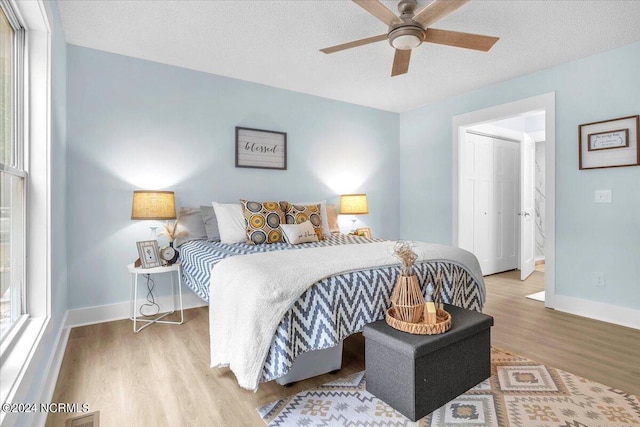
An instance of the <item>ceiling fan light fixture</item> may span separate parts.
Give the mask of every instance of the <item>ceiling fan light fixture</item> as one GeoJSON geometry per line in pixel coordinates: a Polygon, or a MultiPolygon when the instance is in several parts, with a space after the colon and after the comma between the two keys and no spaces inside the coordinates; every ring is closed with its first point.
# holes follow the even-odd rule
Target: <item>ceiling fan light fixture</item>
{"type": "Polygon", "coordinates": [[[424,39],[424,31],[422,28],[412,27],[402,27],[392,30],[389,34],[389,42],[394,49],[406,50],[410,50],[421,45],[424,39]]]}
{"type": "Polygon", "coordinates": [[[395,50],[391,73],[392,77],[407,73],[413,49],[418,47],[424,42],[432,43],[487,52],[500,38],[483,35],[431,28],[431,25],[467,4],[470,0],[429,0],[428,4],[417,12],[418,0],[399,0],[398,6],[399,16],[393,12],[380,0],[351,0],[356,4],[389,27],[387,33],[348,42],[319,50],[328,54],[382,41],[386,39],[395,50]]]}
{"type": "Polygon", "coordinates": [[[410,50],[414,48],[419,46],[423,41],[414,35],[402,35],[397,37],[392,40],[391,44],[394,48],[402,50],[410,50]]]}

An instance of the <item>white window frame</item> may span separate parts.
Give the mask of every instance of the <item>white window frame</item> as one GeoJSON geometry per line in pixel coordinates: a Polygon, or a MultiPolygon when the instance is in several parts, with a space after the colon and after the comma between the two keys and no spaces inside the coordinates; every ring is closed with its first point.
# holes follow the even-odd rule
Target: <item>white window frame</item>
{"type": "MultiPolygon", "coordinates": [[[[51,302],[51,276],[50,249],[51,245],[50,208],[50,170],[51,158],[50,147],[51,29],[43,0],[29,1],[3,0],[11,5],[20,24],[25,28],[24,71],[24,87],[23,124],[21,128],[24,140],[24,166],[29,179],[26,191],[26,236],[25,243],[27,254],[25,280],[26,284],[24,305],[28,314],[20,328],[7,345],[3,342],[0,352],[0,402],[18,402],[26,398],[33,384],[35,368],[30,366],[39,349],[38,345],[45,334],[49,333],[51,302]]],[[[12,415],[0,411],[0,423],[11,422],[12,415]]]]}
{"type": "MultiPolygon", "coordinates": [[[[15,30],[13,76],[12,102],[14,106],[13,129],[13,146],[14,160],[2,168],[5,172],[17,177],[23,178],[23,205],[22,209],[23,215],[19,222],[20,226],[16,227],[12,224],[12,233],[18,231],[24,234],[21,244],[22,267],[21,280],[26,283],[25,249],[26,239],[26,193],[28,189],[27,176],[24,159],[25,150],[24,131],[24,120],[23,116],[24,108],[24,50],[25,38],[24,31],[13,12],[13,8],[4,8],[0,0],[0,8],[3,12],[15,30]]],[[[5,351],[9,351],[15,339],[20,333],[27,321],[26,292],[24,283],[19,296],[20,310],[21,314],[7,332],[0,347],[0,361],[5,351]]],[[[12,297],[11,305],[15,304],[12,297]]],[[[12,271],[14,266],[12,261],[12,271]]]]}

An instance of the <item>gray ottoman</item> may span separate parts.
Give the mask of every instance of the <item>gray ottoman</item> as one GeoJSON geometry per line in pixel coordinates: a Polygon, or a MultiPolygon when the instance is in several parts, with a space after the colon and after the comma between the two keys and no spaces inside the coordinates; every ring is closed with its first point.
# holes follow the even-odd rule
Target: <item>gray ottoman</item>
{"type": "Polygon", "coordinates": [[[489,377],[491,373],[490,346],[490,329],[493,324],[493,317],[450,305],[443,306],[452,315],[452,325],[450,331],[437,335],[415,335],[393,329],[383,320],[366,325],[363,330],[365,340],[366,389],[404,415],[414,421],[427,415],[489,377]]]}

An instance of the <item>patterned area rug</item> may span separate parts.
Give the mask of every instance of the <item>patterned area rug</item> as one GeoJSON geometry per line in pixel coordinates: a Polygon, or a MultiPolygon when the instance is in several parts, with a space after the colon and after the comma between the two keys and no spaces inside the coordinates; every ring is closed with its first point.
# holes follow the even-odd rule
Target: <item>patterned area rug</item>
{"type": "Polygon", "coordinates": [[[263,406],[257,409],[262,418],[268,426],[457,426],[589,427],[621,427],[640,426],[640,397],[632,395],[510,353],[492,349],[492,374],[490,378],[418,421],[414,423],[374,396],[366,391],[364,371],[350,376],[263,406]]]}

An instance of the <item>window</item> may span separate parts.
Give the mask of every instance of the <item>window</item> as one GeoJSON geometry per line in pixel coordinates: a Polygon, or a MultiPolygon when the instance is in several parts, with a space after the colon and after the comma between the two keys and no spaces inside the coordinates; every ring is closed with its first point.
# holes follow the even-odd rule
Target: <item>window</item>
{"type": "Polygon", "coordinates": [[[0,3],[0,79],[0,342],[4,341],[12,327],[17,324],[21,317],[26,314],[25,303],[25,194],[27,176],[24,166],[22,131],[22,85],[23,31],[17,23],[11,10],[4,3],[0,3]]]}
{"type": "MultiPolygon", "coordinates": [[[[50,337],[55,336],[60,323],[51,323],[51,210],[50,205],[51,143],[50,122],[51,100],[51,46],[50,3],[43,0],[26,1],[0,0],[0,206],[2,210],[2,223],[0,247],[3,322],[0,343],[0,403],[31,401],[35,375],[41,367],[49,363],[50,337]]],[[[0,411],[0,425],[32,424],[16,421],[22,414],[0,411]]]]}

